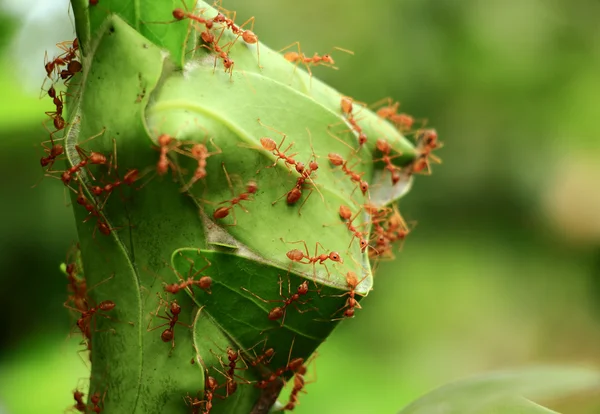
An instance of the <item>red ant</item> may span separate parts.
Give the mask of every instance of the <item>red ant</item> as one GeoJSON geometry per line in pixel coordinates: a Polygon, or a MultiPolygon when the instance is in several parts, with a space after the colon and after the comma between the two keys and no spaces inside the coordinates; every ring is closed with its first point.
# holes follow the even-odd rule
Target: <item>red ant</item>
{"type": "Polygon", "coordinates": [[[57,95],[56,91],[52,85],[48,91],[48,95],[53,99],[53,102],[56,107],[56,111],[48,111],[44,113],[53,120],[53,124],[55,128],[54,132],[50,134],[51,140],[54,134],[58,131],[62,130],[66,126],[66,122],[62,116],[64,106],[63,97],[66,95],[62,92],[57,95]]]}
{"type": "Polygon", "coordinates": [[[126,172],[122,180],[118,178],[113,182],[107,184],[103,186],[91,186],[90,191],[96,196],[100,196],[104,193],[110,195],[114,189],[119,187],[124,184],[130,186],[139,179],[139,171],[136,169],[131,169],[126,172]]]}
{"type": "MultiPolygon", "coordinates": [[[[189,155],[198,162],[198,165],[191,180],[180,190],[183,192],[188,191],[194,183],[195,184],[198,180],[205,178],[207,174],[206,170],[207,160],[210,157],[217,154],[221,154],[222,150],[216,145],[211,138],[211,142],[217,151],[209,152],[207,147],[203,144],[199,143],[194,144],[190,150],[189,155]]],[[[188,155],[187,152],[183,154],[188,155]]]]}
{"type": "MultiPolygon", "coordinates": [[[[236,12],[234,10],[233,15],[233,19],[229,18],[224,14],[219,12],[212,20],[215,23],[222,23],[235,34],[237,35],[236,39],[232,42],[228,49],[228,53],[231,48],[237,41],[241,37],[244,42],[248,44],[257,44],[258,65],[260,68],[260,55],[259,48],[258,37],[253,31],[255,18],[253,17],[250,18],[240,26],[236,25],[234,22],[236,16],[236,12]],[[252,22],[250,30],[243,30],[242,28],[250,22],[252,22]]],[[[220,7],[218,8],[227,12],[228,11],[220,7]]]]}
{"type": "MultiPolygon", "coordinates": [[[[275,353],[274,348],[269,348],[265,350],[263,346],[263,353],[257,357],[254,352],[255,357],[249,361],[249,362],[252,367],[256,367],[260,364],[266,365],[270,363],[275,353]]],[[[253,350],[254,347],[262,342],[266,345],[267,337],[265,339],[259,342],[247,351],[253,350]]]]}
{"type": "Polygon", "coordinates": [[[426,176],[431,174],[429,162],[432,161],[436,163],[441,163],[440,159],[432,154],[432,151],[441,148],[442,144],[438,140],[437,132],[434,129],[418,130],[416,135],[417,139],[417,151],[419,155],[417,159],[413,163],[411,169],[411,173],[419,173],[425,171],[426,176]]]}
{"type": "Polygon", "coordinates": [[[304,358],[297,358],[291,359],[291,355],[295,338],[294,337],[288,358],[288,361],[286,365],[277,369],[273,372],[270,375],[267,379],[258,381],[255,384],[256,387],[260,389],[266,389],[269,383],[273,382],[283,375],[286,371],[297,372],[304,363],[304,358]]]}
{"type": "MultiPolygon", "coordinates": [[[[256,294],[243,287],[241,289],[249,293],[258,299],[266,303],[278,302],[283,303],[281,306],[277,306],[271,309],[268,314],[268,319],[274,321],[282,319],[280,327],[284,325],[285,318],[288,306],[293,304],[301,314],[314,309],[302,310],[298,309],[295,303],[296,302],[300,304],[306,304],[307,302],[299,301],[300,297],[306,295],[308,292],[308,281],[305,281],[297,287],[297,292],[288,297],[284,297],[281,291],[282,282],[281,277],[279,281],[280,287],[280,295],[284,299],[268,300],[262,298],[256,294]]],[[[288,291],[290,291],[289,280],[288,278],[288,291]]]]}
{"type": "Polygon", "coordinates": [[[206,377],[204,393],[204,400],[200,400],[196,397],[192,399],[189,395],[183,398],[186,400],[186,406],[189,402],[189,404],[192,408],[192,414],[199,414],[200,405],[204,403],[204,410],[201,414],[209,414],[212,409],[212,401],[214,396],[222,397],[214,393],[219,387],[218,383],[214,377],[208,375],[207,372],[206,377]]]}
{"type": "MultiPolygon", "coordinates": [[[[297,52],[288,52],[283,55],[284,59],[295,64],[295,70],[300,63],[304,64],[312,80],[312,72],[310,68],[312,66],[319,66],[319,65],[337,69],[334,65],[336,63],[329,53],[321,56],[316,53],[311,57],[304,55],[301,50],[300,42],[295,42],[278,51],[281,52],[297,45],[297,52]]],[[[334,46],[332,49],[339,50],[349,54],[354,55],[354,52],[334,46]]]]}
{"type": "Polygon", "coordinates": [[[51,147],[49,148],[45,145],[45,141],[42,145],[44,147],[44,151],[49,155],[40,158],[40,165],[43,167],[48,167],[47,170],[50,170],[58,157],[64,153],[64,147],[60,144],[55,144],[51,139],[51,147]]]}
{"type": "Polygon", "coordinates": [[[178,320],[181,308],[175,299],[169,304],[165,301],[164,301],[161,296],[159,306],[153,316],[156,317],[167,320],[169,322],[150,328],[150,326],[152,319],[150,321],[147,328],[148,332],[158,329],[164,326],[169,326],[161,333],[161,340],[164,342],[172,342],[172,346],[168,356],[170,356],[175,346],[174,329],[175,325],[178,324],[190,328],[190,326],[183,323],[178,320]],[[158,313],[163,304],[166,308],[165,312],[166,316],[159,315],[158,313]]]}
{"type": "Polygon", "coordinates": [[[352,224],[353,220],[357,217],[360,212],[360,209],[353,218],[352,213],[349,207],[345,206],[346,205],[341,205],[339,209],[339,214],[341,219],[344,220],[347,227],[350,232],[353,233],[353,237],[350,243],[351,246],[353,239],[358,237],[361,251],[364,252],[367,246],[368,246],[368,242],[363,238],[363,233],[358,231],[354,225],[352,224]]]}
{"type": "Polygon", "coordinates": [[[101,393],[96,392],[90,396],[90,401],[93,406],[90,410],[95,413],[100,413],[102,412],[102,408],[100,406],[100,401],[104,402],[104,401],[106,394],[106,390],[104,394],[101,399],[100,394],[101,393]]]}
{"type": "Polygon", "coordinates": [[[396,184],[401,178],[400,173],[401,169],[393,164],[391,160],[395,158],[399,157],[403,154],[399,153],[393,156],[390,156],[392,149],[391,145],[384,139],[381,138],[376,141],[376,146],[379,151],[383,153],[382,158],[373,160],[373,162],[383,161],[386,165],[385,169],[391,172],[392,184],[396,184]]]}
{"type": "Polygon", "coordinates": [[[190,268],[188,274],[188,278],[184,280],[181,276],[176,270],[172,268],[172,269],[181,279],[181,281],[177,283],[167,284],[163,287],[165,291],[173,294],[177,294],[180,290],[196,286],[206,291],[211,294],[210,288],[212,284],[212,278],[209,276],[203,276],[199,279],[195,280],[196,276],[212,265],[210,261],[205,257],[203,258],[208,264],[196,272],[192,276],[192,272],[195,264],[190,258],[186,257],[187,260],[190,261],[190,268]]]}
{"type": "Polygon", "coordinates": [[[399,130],[401,132],[405,132],[410,131],[414,123],[414,118],[408,114],[402,113],[396,113],[401,103],[397,102],[392,103],[392,99],[388,97],[370,106],[377,106],[381,103],[386,102],[388,104],[380,108],[376,111],[377,115],[381,118],[390,120],[399,130]]]}
{"type": "Polygon", "coordinates": [[[90,214],[84,221],[85,222],[89,221],[93,217],[97,218],[96,227],[94,230],[93,236],[94,238],[96,230],[100,230],[101,233],[107,236],[110,235],[113,230],[117,230],[119,228],[111,228],[100,214],[100,210],[85,197],[81,183],[79,185],[79,191],[76,200],[78,204],[83,206],[90,214]]]}
{"type": "Polygon", "coordinates": [[[350,289],[351,290],[341,295],[336,295],[339,297],[348,295],[349,296],[344,307],[334,313],[334,315],[341,310],[344,309],[343,318],[349,318],[353,317],[355,312],[355,308],[363,309],[355,298],[355,291],[358,285],[368,277],[368,273],[364,278],[359,281],[355,273],[351,271],[349,271],[346,276],[346,280],[347,284],[350,289]]]}
{"type": "Polygon", "coordinates": [[[233,191],[233,186],[230,178],[225,167],[224,163],[221,163],[226,176],[231,193],[233,197],[232,199],[221,202],[219,204],[229,203],[229,206],[225,206],[219,207],[213,212],[213,219],[222,219],[228,216],[230,211],[231,211],[234,217],[234,225],[238,224],[235,215],[234,205],[239,205],[245,212],[249,212],[240,204],[242,201],[246,201],[250,200],[250,195],[255,194],[258,189],[256,182],[252,181],[249,181],[246,186],[246,191],[242,193],[236,197],[233,191]]]}
{"type": "Polygon", "coordinates": [[[73,397],[75,401],[75,403],[72,407],[71,409],[74,409],[82,413],[86,413],[87,411],[87,406],[85,402],[83,401],[84,393],[76,389],[73,393],[73,397]]]}
{"type": "Polygon", "coordinates": [[[294,379],[294,385],[292,390],[290,396],[289,402],[281,409],[282,411],[289,410],[293,410],[298,403],[298,395],[305,385],[305,377],[307,370],[306,365],[302,364],[295,370],[294,379]]]}
{"type": "Polygon", "coordinates": [[[361,179],[364,173],[357,173],[349,169],[347,165],[347,161],[344,160],[340,154],[334,153],[329,153],[328,157],[330,162],[335,166],[342,166],[342,170],[345,174],[349,176],[352,181],[358,184],[358,186],[363,194],[364,196],[368,192],[369,186],[367,182],[361,179]]]}
{"type": "MultiPolygon", "coordinates": [[[[310,180],[313,185],[317,188],[314,183],[310,175],[319,168],[318,163],[314,160],[309,163],[308,169],[306,169],[304,164],[300,162],[296,162],[296,171],[300,174],[293,189],[288,192],[272,203],[274,206],[281,198],[286,197],[287,205],[293,205],[301,198],[302,194],[302,190],[305,184],[306,180],[310,180]]],[[[306,202],[311,194],[313,190],[311,189],[308,195],[305,199],[300,208],[298,213],[301,214],[301,210],[303,206],[306,202]]]]}
{"type": "Polygon", "coordinates": [[[160,153],[156,168],[158,176],[162,176],[167,173],[170,167],[174,175],[176,168],[173,163],[168,157],[168,153],[181,145],[181,143],[176,139],[167,134],[161,134],[157,139],[158,147],[157,147],[160,153]]]}
{"type": "MultiPolygon", "coordinates": [[[[259,124],[281,135],[282,135],[282,139],[278,146],[273,139],[268,137],[264,137],[260,138],[261,145],[265,150],[270,152],[277,157],[273,164],[263,168],[271,168],[276,166],[279,159],[283,160],[286,167],[290,170],[290,166],[295,166],[297,162],[293,157],[298,154],[286,155],[286,153],[295,143],[291,143],[285,150],[281,151],[281,148],[287,137],[286,134],[271,127],[261,122],[260,118],[258,118],[259,124]]],[[[259,170],[261,169],[257,170],[257,174],[261,171],[259,170]]]]}
{"type": "Polygon", "coordinates": [[[110,316],[99,312],[107,312],[113,310],[116,306],[114,302],[110,300],[106,300],[101,302],[96,306],[90,308],[86,310],[82,310],[70,306],[65,303],[64,306],[68,309],[70,309],[81,313],[81,317],[77,321],[77,326],[83,334],[85,338],[90,338],[90,323],[92,319],[95,314],[102,316],[109,319],[113,319],[110,316]]]}
{"type": "MultiPolygon", "coordinates": [[[[292,244],[301,243],[305,246],[305,253],[298,249],[294,249],[287,252],[286,255],[292,262],[296,262],[302,264],[312,264],[314,276],[316,280],[316,269],[315,264],[318,263],[323,265],[327,271],[328,275],[330,274],[326,264],[324,262],[329,259],[329,260],[343,264],[343,260],[337,251],[333,251],[328,254],[324,253],[318,254],[319,245],[323,249],[324,249],[320,242],[316,242],[315,249],[315,255],[311,257],[307,245],[305,241],[301,240],[302,241],[288,242],[292,244]]],[[[285,243],[282,237],[279,239],[285,243]]]]}
{"type": "Polygon", "coordinates": [[[82,71],[82,65],[79,61],[75,60],[71,60],[68,64],[66,69],[61,70],[60,75],[60,76],[64,83],[66,85],[68,81],[78,73],[82,71]]]}
{"type": "MultiPolygon", "coordinates": [[[[351,127],[358,135],[359,150],[367,142],[368,138],[356,120],[353,114],[353,104],[354,100],[349,97],[342,96],[341,101],[341,109],[351,127]]],[[[334,138],[339,139],[330,133],[334,138]]]]}

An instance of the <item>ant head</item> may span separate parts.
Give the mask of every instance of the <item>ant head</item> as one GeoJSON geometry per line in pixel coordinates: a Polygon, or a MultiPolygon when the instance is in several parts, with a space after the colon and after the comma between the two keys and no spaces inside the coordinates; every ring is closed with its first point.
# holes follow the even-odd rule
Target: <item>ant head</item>
{"type": "Polygon", "coordinates": [[[76,271],[76,264],[74,263],[69,263],[66,267],[66,269],[65,270],[68,275],[73,275],[76,271]]]}
{"type": "Polygon", "coordinates": [[[396,184],[400,181],[401,177],[399,172],[396,170],[394,170],[391,174],[392,184],[396,184]]]}
{"type": "Polygon", "coordinates": [[[364,196],[366,194],[369,188],[368,182],[362,181],[360,183],[360,189],[364,196]]]}
{"type": "Polygon", "coordinates": [[[304,294],[308,293],[308,283],[309,282],[305,281],[298,287],[297,293],[301,295],[306,295],[304,294]]]}
{"type": "Polygon", "coordinates": [[[48,90],[48,94],[51,98],[55,98],[56,96],[56,91],[52,85],[48,90]]]}
{"type": "Polygon", "coordinates": [[[215,378],[211,376],[207,376],[206,381],[206,388],[212,390],[216,389],[218,386],[218,384],[215,378]]]}
{"type": "Polygon", "coordinates": [[[390,151],[391,147],[389,143],[384,139],[381,138],[376,141],[376,146],[379,151],[383,153],[387,153],[390,151]]]}
{"type": "Polygon", "coordinates": [[[40,163],[42,167],[45,167],[51,163],[52,161],[50,157],[43,157],[40,159],[40,163]]]}
{"type": "Polygon", "coordinates": [[[185,11],[180,8],[175,8],[172,13],[173,17],[177,20],[183,20],[186,16],[186,15],[185,11]]]}
{"type": "Polygon", "coordinates": [[[310,170],[314,171],[318,169],[319,167],[317,162],[315,161],[311,161],[309,164],[309,166],[310,170]]]}
{"type": "Polygon", "coordinates": [[[171,301],[170,310],[173,315],[177,315],[181,312],[181,308],[179,304],[178,304],[176,300],[171,301]]]}
{"type": "Polygon", "coordinates": [[[335,262],[338,262],[343,264],[343,260],[339,254],[340,253],[334,252],[330,252],[328,258],[329,256],[329,259],[335,262]]]}
{"type": "Polygon", "coordinates": [[[300,162],[297,162],[295,166],[296,171],[301,174],[302,173],[304,172],[305,167],[304,163],[300,162]]]}
{"type": "Polygon", "coordinates": [[[75,50],[79,49],[79,43],[78,38],[75,38],[72,43],[72,48],[75,50]]]}
{"type": "Polygon", "coordinates": [[[322,56],[322,61],[324,62],[332,65],[335,64],[335,63],[331,55],[327,54],[322,56]]]}
{"type": "Polygon", "coordinates": [[[223,59],[223,63],[224,67],[228,69],[232,67],[233,67],[234,63],[235,62],[228,57],[227,57],[223,59]]]}
{"type": "Polygon", "coordinates": [[[173,139],[170,135],[166,134],[161,134],[157,139],[158,145],[162,147],[162,146],[166,146],[170,144],[173,139]]]}
{"type": "Polygon", "coordinates": [[[257,183],[253,181],[251,181],[247,183],[247,192],[251,194],[255,194],[257,192],[258,188],[257,183]]]}
{"type": "Polygon", "coordinates": [[[362,131],[359,135],[358,139],[359,143],[360,146],[364,145],[367,141],[368,139],[366,135],[362,131]]]}
{"type": "Polygon", "coordinates": [[[364,239],[360,239],[360,246],[361,252],[364,252],[368,245],[368,242],[364,239]]]}

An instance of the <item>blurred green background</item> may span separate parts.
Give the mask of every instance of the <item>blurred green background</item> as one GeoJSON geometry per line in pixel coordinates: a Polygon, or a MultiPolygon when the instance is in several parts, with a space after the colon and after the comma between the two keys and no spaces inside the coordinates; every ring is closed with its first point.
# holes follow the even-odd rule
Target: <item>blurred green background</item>
{"type": "MultiPolygon", "coordinates": [[[[334,45],[355,51],[354,57],[333,51],[339,70],[316,68],[314,74],[355,99],[370,103],[388,96],[401,101],[401,110],[429,120],[446,146],[439,152],[444,164],[433,166],[433,177],[417,177],[413,190],[399,205],[406,219],[419,221],[396,260],[380,265],[374,289],[353,321],[345,321],[320,349],[316,364],[318,383],[308,385],[296,413],[393,413],[428,390],[458,378],[497,369],[544,363],[568,363],[600,367],[600,110],[600,38],[597,26],[600,4],[595,0],[462,0],[359,0],[343,3],[337,0],[225,0],[224,6],[238,11],[237,22],[256,16],[255,33],[275,51],[299,39],[306,54],[327,53],[334,45]]],[[[67,339],[74,320],[61,305],[66,297],[66,283],[58,268],[76,235],[73,217],[61,182],[47,178],[35,188],[30,188],[42,177],[40,141],[47,139],[41,124],[52,105],[50,99],[39,100],[45,48],[54,56],[56,42],[74,38],[66,0],[34,2],[0,0],[0,215],[0,304],[0,413],[60,413],[72,403],[72,391],[89,371],[77,353],[78,338],[67,339]]],[[[572,413],[600,413],[599,397],[570,399],[549,404],[553,408],[572,413]]]]}

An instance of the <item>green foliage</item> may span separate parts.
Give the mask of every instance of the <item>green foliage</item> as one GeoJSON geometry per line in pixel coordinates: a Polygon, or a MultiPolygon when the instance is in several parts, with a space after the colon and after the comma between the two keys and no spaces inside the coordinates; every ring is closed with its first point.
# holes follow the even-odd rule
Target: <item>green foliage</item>
{"type": "Polygon", "coordinates": [[[550,414],[555,412],[532,402],[523,397],[542,400],[564,398],[579,392],[596,389],[600,384],[600,373],[593,370],[563,366],[549,366],[488,374],[446,385],[425,395],[402,410],[397,414],[425,414],[433,412],[447,414],[491,414],[495,413],[516,414],[550,414]]]}
{"type": "MultiPolygon", "coordinates": [[[[78,194],[72,195],[86,280],[93,303],[113,300],[115,309],[91,320],[92,375],[90,393],[100,393],[106,412],[185,412],[194,395],[204,400],[205,374],[215,377],[221,386],[217,394],[223,395],[225,382],[238,381],[238,391],[222,401],[215,397],[213,412],[263,412],[272,405],[283,380],[294,373],[288,368],[263,391],[253,385],[289,363],[291,357],[306,360],[337,324],[347,303],[350,271],[357,275],[356,294],[367,295],[373,283],[367,251],[361,251],[357,239],[340,221],[338,210],[341,204],[351,205],[354,214],[365,201],[383,206],[405,193],[410,183],[410,169],[416,150],[393,126],[363,107],[354,110],[369,141],[356,157],[357,137],[341,117],[341,95],[262,45],[248,45],[233,33],[218,31],[221,45],[232,44],[227,50],[236,63],[232,75],[220,70],[221,61],[207,48],[196,48],[197,34],[190,19],[171,23],[173,3],[155,3],[146,11],[141,4],[104,1],[96,7],[72,1],[84,57],[84,71],[73,79],[70,90],[69,129],[65,142],[69,167],[78,166],[93,150],[111,156],[110,165],[91,166],[77,173],[78,194]],[[277,131],[287,134],[283,148],[294,143],[288,154],[307,165],[316,160],[320,167],[302,188],[302,197],[296,204],[286,203],[285,196],[302,175],[262,148],[260,138],[268,135],[278,143],[283,139],[277,131]],[[175,297],[166,295],[164,286],[202,275],[212,277],[211,291],[196,289],[178,293],[179,321],[172,326],[174,349],[159,333],[168,328],[167,312],[175,297]],[[401,154],[393,162],[406,168],[401,181],[393,186],[374,162],[376,137],[386,140],[401,154]],[[344,261],[326,265],[291,264],[285,253],[295,248],[304,251],[303,242],[311,255],[319,242],[320,252],[339,251],[344,261]],[[365,198],[346,174],[328,164],[328,154],[333,151],[354,162],[353,169],[372,185],[365,198]],[[141,178],[132,186],[121,185],[108,200],[93,195],[91,188],[99,179],[110,183],[135,168],[141,178]],[[239,362],[233,376],[227,374],[227,348],[241,351],[243,361],[250,361],[268,347],[276,351],[268,367],[239,362]],[[168,156],[172,176],[157,176],[158,137],[166,133],[180,143],[168,156]],[[285,305],[285,323],[267,318],[269,311],[295,292],[305,279],[311,288],[300,300],[285,305]],[[198,163],[190,154],[192,144],[205,144],[211,154],[206,163],[206,178],[190,181],[198,163]],[[242,193],[252,180],[259,190],[235,207],[229,200],[242,193]],[[231,206],[228,216],[220,219],[213,215],[216,208],[231,206]],[[82,204],[93,205],[90,217],[82,204]]],[[[368,215],[362,211],[353,224],[367,232],[368,215]]],[[[217,12],[203,3],[203,17],[213,17],[217,12]]]]}

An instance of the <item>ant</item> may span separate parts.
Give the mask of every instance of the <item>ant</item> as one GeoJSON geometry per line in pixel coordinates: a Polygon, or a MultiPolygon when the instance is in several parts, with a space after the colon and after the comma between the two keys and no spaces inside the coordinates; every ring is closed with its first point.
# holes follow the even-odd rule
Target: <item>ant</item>
{"type": "Polygon", "coordinates": [[[183,323],[178,320],[182,309],[176,300],[171,301],[170,304],[159,296],[160,299],[159,306],[153,316],[156,317],[167,320],[169,322],[150,328],[150,326],[152,319],[150,321],[147,328],[148,332],[155,330],[168,325],[168,327],[161,333],[161,340],[164,342],[171,342],[172,344],[169,356],[171,355],[175,346],[174,329],[175,325],[178,324],[190,328],[192,327],[183,323]],[[166,316],[159,315],[158,313],[163,304],[165,307],[165,312],[166,316]]]}
{"type": "Polygon", "coordinates": [[[85,394],[77,389],[73,392],[73,397],[75,401],[75,404],[70,408],[76,410],[82,413],[86,413],[87,411],[87,406],[85,402],[84,403],[83,398],[85,394]]]}
{"type": "Polygon", "coordinates": [[[214,396],[222,397],[214,393],[219,387],[219,385],[215,378],[210,376],[207,371],[206,376],[204,394],[204,400],[200,400],[196,397],[192,398],[188,395],[184,398],[187,406],[189,404],[192,408],[192,414],[199,414],[200,405],[204,403],[204,410],[201,414],[209,414],[212,408],[212,401],[214,396]]]}
{"type": "Polygon", "coordinates": [[[67,69],[63,69],[60,73],[60,77],[63,81],[66,86],[68,84],[66,83],[78,73],[82,71],[82,65],[79,61],[75,60],[71,60],[67,65],[67,69]]]}
{"type": "MultiPolygon", "coordinates": [[[[191,180],[179,191],[183,192],[187,191],[199,180],[205,178],[207,174],[206,170],[207,160],[210,157],[214,155],[221,154],[222,150],[216,145],[211,138],[211,142],[217,151],[209,152],[207,147],[203,144],[199,143],[193,144],[193,145],[189,152],[189,156],[190,156],[198,162],[198,165],[191,180]]],[[[187,152],[183,154],[188,155],[187,152]]]]}
{"type": "Polygon", "coordinates": [[[439,164],[441,160],[432,154],[432,151],[441,148],[443,145],[438,140],[437,132],[433,129],[428,129],[424,130],[420,130],[416,132],[418,158],[413,163],[411,169],[411,173],[419,173],[425,171],[424,174],[429,175],[431,174],[430,166],[429,162],[432,161],[439,164]]]}
{"type": "Polygon", "coordinates": [[[381,100],[370,106],[378,106],[382,103],[388,102],[386,103],[388,104],[380,108],[376,112],[380,118],[389,120],[397,127],[400,132],[406,132],[410,131],[415,121],[413,117],[407,114],[403,113],[396,113],[401,103],[397,102],[392,103],[392,99],[388,97],[381,100]]]}
{"type": "Polygon", "coordinates": [[[103,404],[106,394],[106,390],[104,394],[103,395],[101,399],[100,394],[101,393],[96,392],[90,396],[90,401],[93,406],[91,409],[92,412],[97,413],[101,413],[102,411],[102,407],[101,409],[100,404],[101,400],[103,404]]]}
{"type": "Polygon", "coordinates": [[[181,281],[177,283],[167,284],[164,285],[164,290],[169,293],[176,294],[181,290],[187,288],[191,291],[190,286],[196,286],[206,291],[211,294],[210,288],[212,284],[212,278],[209,276],[203,276],[199,279],[195,280],[196,275],[200,274],[206,269],[212,265],[210,261],[205,257],[203,258],[208,264],[193,274],[192,273],[195,263],[190,258],[186,257],[186,258],[190,263],[190,268],[188,274],[188,278],[184,280],[182,276],[176,270],[172,268],[172,269],[181,279],[181,281]]]}
{"type": "Polygon", "coordinates": [[[239,205],[245,212],[249,212],[240,204],[243,201],[249,201],[251,195],[256,193],[258,189],[256,182],[250,180],[246,185],[246,191],[242,193],[237,196],[234,195],[232,182],[226,169],[224,163],[222,163],[223,170],[224,170],[231,193],[233,197],[232,199],[220,202],[219,204],[229,203],[229,206],[225,206],[219,207],[213,212],[213,219],[222,219],[228,216],[230,211],[232,212],[234,219],[234,226],[238,223],[235,215],[234,205],[239,205]]]}
{"type": "Polygon", "coordinates": [[[265,350],[266,342],[268,338],[264,338],[266,339],[260,341],[252,347],[247,350],[246,352],[253,350],[255,346],[261,343],[264,343],[263,348],[263,353],[257,356],[255,352],[253,351],[255,357],[249,360],[249,362],[252,367],[256,367],[260,364],[266,365],[270,363],[275,353],[274,348],[269,348],[265,350]]]}
{"type": "MultiPolygon", "coordinates": [[[[240,37],[247,44],[256,44],[257,46],[258,65],[261,69],[260,62],[260,55],[258,37],[252,30],[254,27],[255,18],[251,17],[240,26],[236,25],[234,21],[237,13],[234,10],[233,14],[233,18],[229,18],[224,14],[219,12],[212,20],[215,23],[222,23],[236,35],[236,39],[232,42],[228,49],[228,53],[240,37]],[[243,27],[252,21],[251,30],[243,30],[243,27]]],[[[228,12],[227,10],[219,6],[219,9],[228,12]]]]}
{"type": "Polygon", "coordinates": [[[363,233],[358,231],[354,225],[352,224],[353,220],[357,217],[360,212],[360,209],[352,218],[352,213],[349,207],[344,205],[340,205],[339,212],[340,217],[345,223],[349,231],[353,233],[353,237],[350,243],[351,246],[353,239],[358,237],[361,251],[363,253],[368,245],[368,242],[363,238],[363,233]]]}
{"type": "Polygon", "coordinates": [[[40,158],[40,165],[43,167],[48,167],[47,171],[51,169],[58,157],[64,153],[64,147],[60,144],[55,144],[52,139],[51,141],[47,141],[42,143],[44,150],[48,155],[40,158]],[[49,149],[45,144],[46,142],[52,142],[49,149]]]}
{"type": "Polygon", "coordinates": [[[291,359],[291,355],[295,338],[294,336],[290,350],[287,363],[285,366],[278,368],[270,374],[270,376],[266,379],[255,382],[255,387],[262,389],[266,389],[269,383],[273,382],[283,375],[285,372],[290,371],[294,372],[299,371],[300,367],[304,365],[304,358],[300,357],[291,359]]]}
{"type": "MultiPolygon", "coordinates": [[[[358,134],[358,139],[359,147],[358,149],[362,148],[364,144],[368,141],[368,138],[356,120],[353,114],[353,104],[354,100],[349,97],[342,96],[341,101],[341,109],[352,129],[354,131],[358,134]]],[[[334,136],[338,140],[340,139],[334,136]]]]}
{"type": "MultiPolygon", "coordinates": [[[[316,242],[315,249],[315,255],[311,257],[307,245],[305,241],[301,240],[302,241],[288,242],[289,244],[302,243],[305,248],[305,253],[298,249],[294,249],[287,252],[286,255],[292,262],[296,262],[302,264],[312,264],[314,276],[316,280],[316,263],[323,264],[329,276],[330,274],[326,264],[324,262],[329,259],[333,262],[337,262],[343,265],[343,260],[337,251],[333,251],[328,254],[326,253],[318,254],[319,245],[323,249],[324,249],[320,242],[316,242]]],[[[279,238],[282,242],[286,243],[283,238],[279,238]]]]}
{"type": "MultiPolygon", "coordinates": [[[[113,182],[107,184],[103,186],[91,186],[90,191],[96,196],[100,196],[104,193],[110,195],[114,189],[119,187],[124,184],[130,186],[139,179],[139,170],[135,169],[131,169],[126,172],[122,180],[118,178],[113,182]]],[[[102,203],[105,204],[106,200],[102,203]]]]}
{"type": "Polygon", "coordinates": [[[168,157],[168,153],[178,148],[181,144],[177,139],[167,134],[161,134],[157,139],[158,147],[154,147],[160,151],[160,153],[156,168],[158,176],[164,176],[168,171],[170,167],[174,175],[176,168],[173,163],[168,157]]]}
{"type": "Polygon", "coordinates": [[[391,176],[392,184],[395,185],[401,178],[400,173],[401,169],[393,164],[391,160],[398,157],[402,155],[401,153],[395,154],[397,155],[390,156],[392,149],[391,145],[384,139],[381,138],[376,141],[376,146],[379,151],[383,153],[383,155],[381,158],[373,160],[373,162],[383,161],[386,164],[385,169],[391,172],[391,176]]]}
{"type": "MultiPolygon", "coordinates": [[[[307,127],[313,158],[313,160],[309,162],[308,168],[306,168],[304,163],[300,162],[295,162],[295,169],[300,175],[297,179],[294,188],[280,197],[271,204],[275,205],[281,198],[286,197],[287,205],[292,205],[299,201],[302,196],[302,190],[307,180],[311,182],[313,186],[321,195],[323,202],[325,201],[323,196],[311,177],[312,173],[316,171],[319,167],[318,163],[316,161],[316,156],[312,144],[312,135],[307,127]]],[[[297,212],[300,216],[302,208],[314,190],[311,188],[308,194],[297,212]]]]}
{"type": "Polygon", "coordinates": [[[355,291],[358,285],[364,281],[368,276],[368,274],[362,279],[359,281],[355,273],[351,271],[349,271],[346,276],[346,280],[347,284],[350,289],[349,291],[345,293],[340,295],[336,295],[336,297],[349,296],[344,307],[337,311],[332,315],[334,315],[341,310],[344,310],[343,318],[349,318],[353,317],[355,312],[355,308],[363,309],[355,298],[355,291]]]}
{"type": "MultiPolygon", "coordinates": [[[[287,309],[292,303],[301,314],[314,309],[301,310],[296,306],[295,302],[302,304],[308,303],[300,301],[300,297],[305,295],[309,292],[308,285],[308,281],[305,281],[299,285],[296,292],[288,297],[283,296],[281,291],[282,287],[282,281],[280,276],[279,284],[280,286],[280,296],[284,299],[270,300],[264,299],[254,293],[243,287],[240,288],[266,303],[278,302],[283,303],[281,306],[277,306],[271,309],[268,314],[268,319],[274,321],[282,319],[280,327],[284,325],[287,309]]],[[[290,283],[288,278],[288,291],[290,291],[290,283]]]]}
{"type": "Polygon", "coordinates": [[[357,183],[357,184],[364,196],[368,192],[369,186],[367,182],[361,179],[364,173],[357,173],[348,168],[347,161],[343,159],[341,155],[336,153],[329,153],[328,156],[330,162],[335,166],[342,166],[342,171],[350,177],[351,181],[357,183]]]}
{"type": "Polygon", "coordinates": [[[307,370],[306,365],[302,364],[295,370],[294,379],[294,385],[292,390],[290,394],[290,398],[288,403],[281,409],[282,411],[289,410],[293,410],[298,403],[298,395],[303,389],[305,385],[305,377],[307,370]]]}
{"type": "MultiPolygon", "coordinates": [[[[268,137],[264,137],[260,138],[261,145],[265,150],[270,152],[277,157],[273,164],[263,168],[272,168],[276,166],[279,159],[284,160],[284,163],[290,172],[290,166],[295,166],[297,162],[293,157],[298,154],[286,155],[286,153],[295,143],[291,143],[285,150],[281,151],[281,148],[287,136],[286,134],[271,127],[261,122],[260,118],[257,119],[260,125],[269,129],[281,135],[282,135],[282,139],[278,146],[273,139],[268,137]]],[[[257,170],[257,175],[261,170],[261,169],[257,170]]]]}
{"type": "Polygon", "coordinates": [[[68,309],[70,309],[81,313],[81,317],[77,321],[77,326],[81,331],[85,338],[90,338],[90,324],[92,317],[96,314],[112,320],[110,316],[103,313],[99,313],[100,311],[107,312],[113,310],[116,306],[114,302],[110,300],[106,300],[101,302],[96,306],[84,311],[70,306],[65,303],[64,306],[68,309]]]}
{"type": "MultiPolygon", "coordinates": [[[[300,42],[295,42],[279,50],[280,53],[294,46],[297,46],[297,52],[288,52],[283,55],[284,59],[295,64],[295,70],[300,63],[304,64],[312,80],[312,72],[310,68],[312,66],[320,66],[318,65],[329,67],[335,69],[339,69],[334,66],[335,62],[330,53],[319,56],[316,52],[311,58],[303,54],[301,49],[300,42]]],[[[355,55],[353,51],[348,50],[337,47],[333,47],[332,50],[337,50],[342,51],[351,55],[355,55]]]]}

